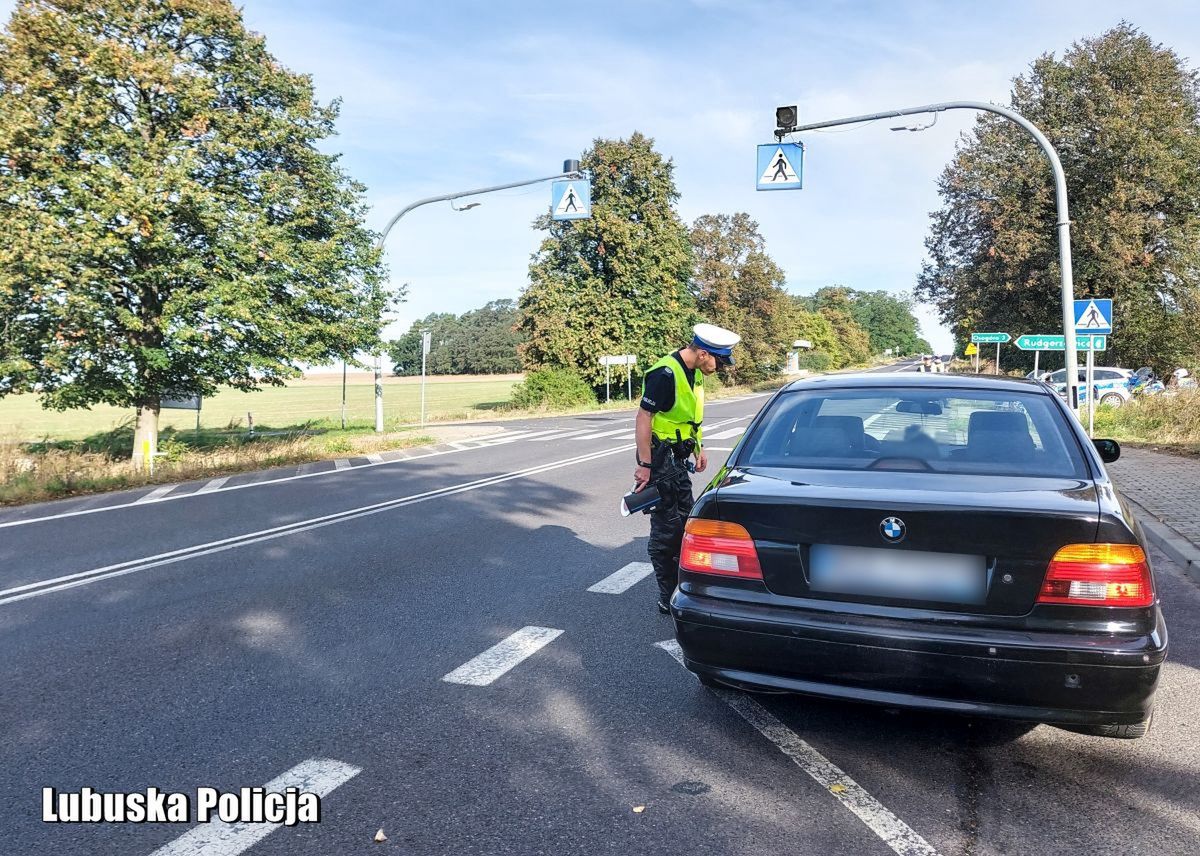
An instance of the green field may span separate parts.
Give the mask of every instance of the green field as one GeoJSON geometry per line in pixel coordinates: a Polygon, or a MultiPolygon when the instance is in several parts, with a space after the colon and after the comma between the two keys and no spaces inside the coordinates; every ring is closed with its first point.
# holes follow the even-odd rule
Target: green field
{"type": "MultiPolygon", "coordinates": [[[[252,413],[256,428],[279,428],[319,420],[340,424],[341,404],[341,377],[325,376],[304,379],[288,386],[249,393],[226,389],[202,403],[201,427],[221,429],[233,423],[246,426],[248,412],[252,413]]],[[[105,406],[62,412],[43,410],[33,395],[19,395],[0,399],[0,438],[11,440],[74,440],[105,432],[134,418],[134,411],[105,406]]],[[[432,420],[484,416],[509,399],[513,386],[520,377],[503,376],[492,378],[431,378],[426,385],[427,416],[432,420]]],[[[387,378],[384,388],[385,423],[390,427],[419,421],[420,410],[420,384],[409,379],[387,378]]],[[[361,424],[374,420],[373,385],[369,375],[352,375],[347,386],[347,420],[361,424]]],[[[159,428],[187,429],[196,427],[195,411],[163,410],[159,428]]]]}

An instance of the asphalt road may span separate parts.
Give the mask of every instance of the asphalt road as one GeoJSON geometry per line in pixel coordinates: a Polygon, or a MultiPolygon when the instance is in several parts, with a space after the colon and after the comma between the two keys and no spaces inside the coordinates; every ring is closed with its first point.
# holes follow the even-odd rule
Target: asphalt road
{"type": "MultiPolygon", "coordinates": [[[[6,854],[324,854],[809,853],[832,854],[1197,853],[1200,849],[1200,670],[1200,591],[1161,555],[1154,556],[1172,638],[1153,731],[1142,741],[1111,741],[1067,732],[797,698],[716,693],[700,686],[670,655],[671,623],[654,609],[654,586],[643,567],[648,520],[618,516],[617,502],[632,480],[632,415],[605,414],[504,424],[490,437],[424,457],[240,482],[184,485],[151,499],[147,490],[0,513],[0,853],[6,854]],[[300,783],[323,793],[321,823],[288,827],[175,824],[43,824],[42,788],[185,792],[260,786],[300,783]]],[[[714,469],[766,396],[716,403],[706,418],[714,469]]]]}

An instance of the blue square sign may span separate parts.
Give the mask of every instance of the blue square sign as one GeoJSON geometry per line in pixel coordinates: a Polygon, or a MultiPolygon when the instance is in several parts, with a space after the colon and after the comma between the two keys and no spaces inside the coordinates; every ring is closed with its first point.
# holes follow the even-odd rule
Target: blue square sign
{"type": "Polygon", "coordinates": [[[584,219],[590,218],[591,203],[590,194],[590,182],[585,179],[571,179],[552,182],[551,219],[558,221],[584,219]]]}
{"type": "Polygon", "coordinates": [[[757,172],[756,189],[761,191],[802,189],[803,145],[798,143],[778,143],[757,146],[757,172]]]}
{"type": "Polygon", "coordinates": [[[1075,328],[1077,335],[1092,334],[1107,335],[1112,333],[1113,325],[1112,299],[1088,299],[1074,300],[1075,328]]]}

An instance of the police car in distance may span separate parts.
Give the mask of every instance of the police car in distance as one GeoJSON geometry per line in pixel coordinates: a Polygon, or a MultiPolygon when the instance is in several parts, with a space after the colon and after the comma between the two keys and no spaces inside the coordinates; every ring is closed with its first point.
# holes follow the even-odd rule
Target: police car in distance
{"type": "Polygon", "coordinates": [[[1147,733],[1158,675],[1167,652],[1167,634],[1143,532],[1104,469],[1121,454],[1114,440],[1090,440],[1061,399],[1044,384],[1010,378],[910,373],[825,376],[793,382],[770,398],[698,501],[687,523],[670,610],[685,663],[706,684],[1058,725],[1104,736],[1132,738],[1147,733]]]}
{"type": "MultiPolygon", "coordinates": [[[[1132,397],[1131,382],[1134,373],[1127,369],[1115,367],[1102,367],[1098,366],[1093,368],[1093,384],[1099,404],[1116,407],[1120,407],[1132,397]]],[[[1057,371],[1042,375],[1039,379],[1051,385],[1060,396],[1066,396],[1066,388],[1065,384],[1066,370],[1061,369],[1057,371]]],[[[1086,370],[1080,367],[1078,376],[1081,403],[1088,401],[1088,391],[1086,387],[1086,370]]]]}

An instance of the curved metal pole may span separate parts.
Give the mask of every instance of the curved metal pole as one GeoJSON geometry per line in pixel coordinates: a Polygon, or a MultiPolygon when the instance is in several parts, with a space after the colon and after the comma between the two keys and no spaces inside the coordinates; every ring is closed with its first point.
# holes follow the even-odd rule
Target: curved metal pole
{"type": "MultiPolygon", "coordinates": [[[[375,245],[376,251],[382,251],[385,242],[392,229],[402,217],[417,208],[433,203],[531,185],[548,181],[564,179],[581,179],[584,175],[576,170],[555,175],[424,198],[411,203],[394,215],[384,227],[375,245]]],[[[382,433],[384,429],[383,422],[382,354],[380,350],[375,356],[374,369],[375,412],[375,433],[382,433]]]]}
{"type": "Polygon", "coordinates": [[[1056,151],[1042,132],[1022,115],[1010,109],[986,102],[968,101],[953,101],[887,111],[854,117],[807,124],[790,129],[776,131],[776,138],[781,139],[789,133],[916,114],[936,113],[954,109],[965,109],[988,112],[999,115],[1019,125],[1036,140],[1049,161],[1054,175],[1061,279],[1062,314],[1065,343],[1066,375],[1068,404],[1076,412],[1079,404],[1078,363],[1074,318],[1073,276],[1070,246],[1070,225],[1065,174],[1056,151]]]}

